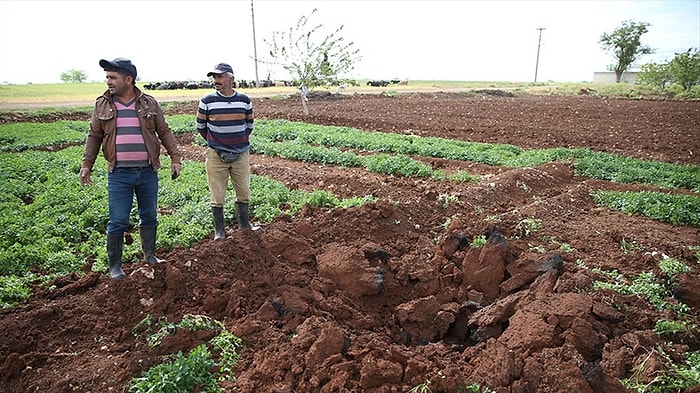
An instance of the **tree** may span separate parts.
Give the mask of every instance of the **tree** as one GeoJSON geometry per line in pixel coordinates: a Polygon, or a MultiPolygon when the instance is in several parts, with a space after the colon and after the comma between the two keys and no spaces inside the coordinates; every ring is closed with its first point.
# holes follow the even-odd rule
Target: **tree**
{"type": "Polygon", "coordinates": [[[663,90],[668,85],[673,82],[673,76],[670,69],[669,63],[664,63],[658,64],[653,62],[651,63],[645,64],[641,67],[641,71],[636,79],[640,83],[659,87],[663,90]]]}
{"type": "Polygon", "coordinates": [[[700,51],[696,47],[694,51],[691,47],[690,49],[683,53],[676,53],[674,57],[669,64],[670,72],[675,82],[681,85],[685,91],[689,91],[692,87],[700,82],[700,51]]]}
{"type": "Polygon", "coordinates": [[[354,42],[347,42],[340,34],[344,26],[342,26],[324,37],[321,32],[322,24],[311,28],[307,27],[310,17],[318,10],[314,9],[309,16],[302,16],[294,28],[289,28],[289,31],[273,32],[271,41],[263,40],[269,47],[270,63],[278,65],[288,71],[299,88],[304,113],[308,115],[307,96],[309,89],[323,85],[337,83],[340,77],[354,68],[354,64],[360,59],[359,50],[353,48],[354,42]]]}
{"type": "Polygon", "coordinates": [[[690,91],[692,87],[700,83],[700,50],[691,48],[682,53],[676,53],[674,58],[669,62],[658,64],[652,62],[642,66],[642,70],[638,77],[638,81],[642,83],[657,86],[664,90],[670,84],[675,83],[679,85],[686,91],[690,91]]]}
{"type": "Polygon", "coordinates": [[[616,63],[610,66],[610,70],[614,71],[616,75],[616,82],[619,82],[623,73],[628,70],[632,63],[640,56],[644,54],[650,54],[654,52],[650,47],[641,44],[641,36],[648,31],[647,27],[651,25],[645,22],[623,21],[621,26],[614,30],[612,34],[604,33],[601,36],[599,42],[604,50],[608,52],[612,50],[615,58],[616,63]]]}
{"type": "Polygon", "coordinates": [[[83,83],[88,78],[85,72],[81,70],[70,69],[70,70],[61,73],[60,79],[65,83],[83,83]]]}

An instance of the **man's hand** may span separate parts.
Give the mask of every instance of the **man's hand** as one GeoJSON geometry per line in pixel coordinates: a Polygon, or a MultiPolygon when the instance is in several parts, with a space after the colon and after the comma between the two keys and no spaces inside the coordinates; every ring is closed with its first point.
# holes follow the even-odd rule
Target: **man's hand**
{"type": "Polygon", "coordinates": [[[80,184],[84,186],[93,184],[93,180],[91,178],[91,170],[88,168],[83,168],[85,167],[81,168],[79,174],[79,178],[80,184]]]}
{"type": "Polygon", "coordinates": [[[173,180],[180,176],[181,169],[181,164],[179,163],[172,163],[171,166],[171,177],[173,180]]]}

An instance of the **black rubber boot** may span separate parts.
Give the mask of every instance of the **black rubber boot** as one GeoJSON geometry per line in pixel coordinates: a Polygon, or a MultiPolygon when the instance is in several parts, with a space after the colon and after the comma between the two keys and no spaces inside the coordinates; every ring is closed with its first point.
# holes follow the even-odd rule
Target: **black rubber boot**
{"type": "Polygon", "coordinates": [[[223,239],[226,237],[225,231],[224,216],[223,207],[212,207],[213,218],[215,230],[214,240],[223,239]]]}
{"type": "Polygon", "coordinates": [[[151,227],[140,227],[140,234],[142,246],[144,257],[146,262],[152,265],[163,262],[165,261],[154,256],[155,245],[156,241],[157,227],[153,226],[151,227]]]}
{"type": "Polygon", "coordinates": [[[238,224],[239,229],[252,229],[249,220],[249,204],[242,202],[236,202],[235,205],[236,212],[238,224]]]}
{"type": "Polygon", "coordinates": [[[109,274],[112,279],[120,279],[125,277],[125,273],[122,269],[122,257],[124,238],[123,234],[107,234],[107,252],[109,263],[109,274]]]}

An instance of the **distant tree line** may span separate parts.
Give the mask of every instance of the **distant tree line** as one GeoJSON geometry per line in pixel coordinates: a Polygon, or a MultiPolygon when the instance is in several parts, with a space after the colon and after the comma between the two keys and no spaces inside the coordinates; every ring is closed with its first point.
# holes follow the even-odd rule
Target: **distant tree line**
{"type": "Polygon", "coordinates": [[[61,73],[60,78],[64,83],[84,83],[87,79],[87,75],[84,71],[80,70],[71,69],[61,73]]]}

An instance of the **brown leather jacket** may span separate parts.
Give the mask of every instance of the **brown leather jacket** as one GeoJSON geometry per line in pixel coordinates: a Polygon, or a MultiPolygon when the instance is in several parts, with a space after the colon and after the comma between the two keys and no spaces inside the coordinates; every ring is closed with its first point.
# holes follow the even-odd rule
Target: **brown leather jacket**
{"type": "MultiPolygon", "coordinates": [[[[158,170],[161,166],[160,159],[161,141],[173,163],[181,163],[181,155],[174,136],[165,120],[164,113],[155,98],[147,94],[142,93],[138,88],[134,87],[137,99],[136,104],[136,110],[140,119],[141,129],[148,152],[149,161],[154,170],[158,170]]],[[[97,98],[91,118],[82,161],[82,167],[92,170],[101,145],[104,156],[108,163],[108,171],[112,173],[116,162],[116,109],[108,89],[103,95],[97,98]]]]}

